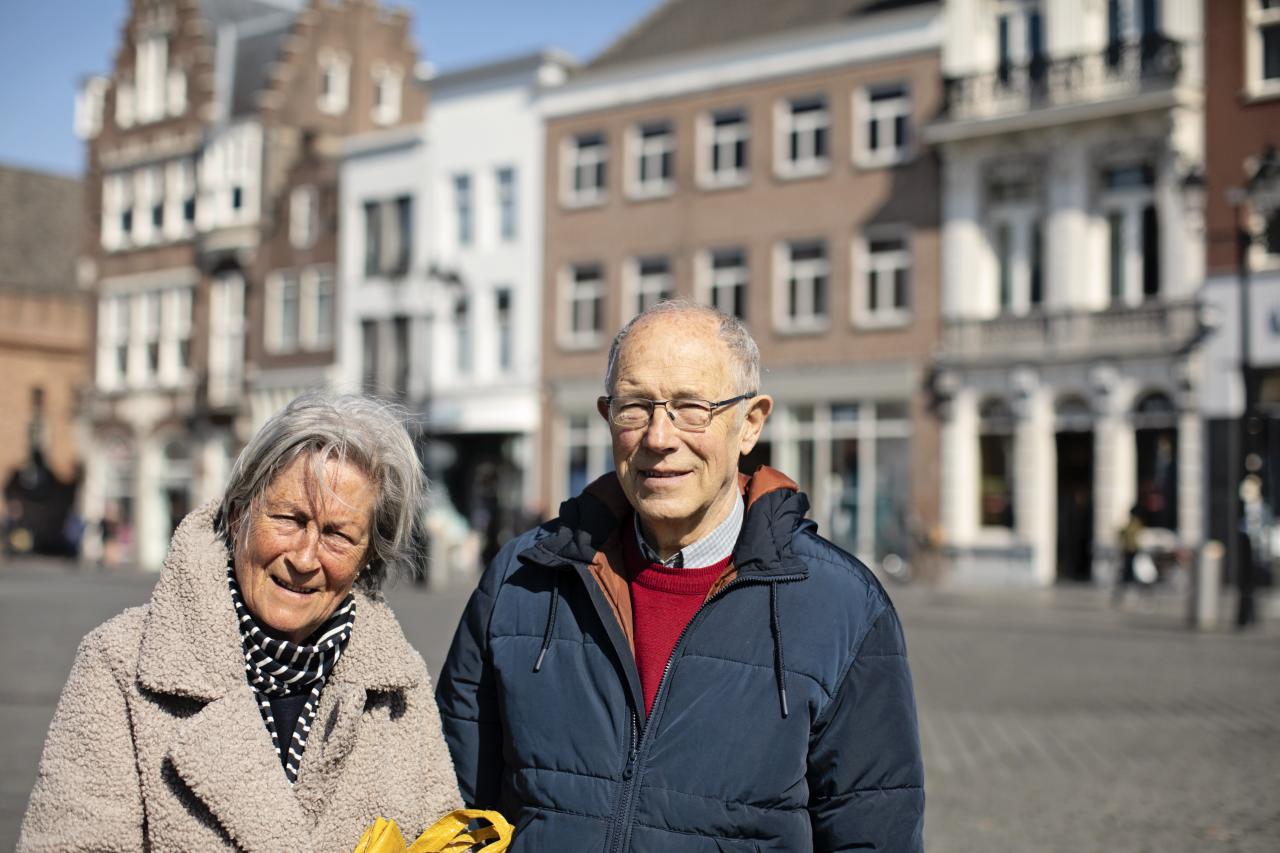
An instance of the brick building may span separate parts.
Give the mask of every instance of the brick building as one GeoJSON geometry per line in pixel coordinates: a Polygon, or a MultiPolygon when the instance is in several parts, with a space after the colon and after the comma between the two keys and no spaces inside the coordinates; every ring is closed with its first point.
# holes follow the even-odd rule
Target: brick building
{"type": "Polygon", "coordinates": [[[1280,145],[1280,3],[1275,0],[1205,0],[1205,159],[1206,281],[1203,296],[1218,324],[1206,350],[1207,367],[1220,381],[1205,384],[1202,396],[1210,449],[1206,492],[1211,536],[1225,542],[1231,528],[1230,503],[1235,501],[1241,457],[1248,453],[1257,455],[1266,501],[1274,506],[1280,491],[1280,163],[1275,152],[1280,145]],[[1243,447],[1235,433],[1243,407],[1241,314],[1249,317],[1247,358],[1250,395],[1261,418],[1257,428],[1246,432],[1243,447]],[[1248,280],[1247,303],[1241,302],[1241,279],[1248,280]],[[1248,245],[1241,253],[1242,237],[1248,245]]]}
{"type": "Polygon", "coordinates": [[[677,0],[661,5],[566,83],[541,98],[546,121],[543,339],[544,411],[541,500],[548,511],[612,465],[607,427],[596,411],[609,344],[616,330],[642,308],[668,295],[683,295],[742,316],[760,345],[765,369],[762,391],[776,397],[776,411],[746,468],[765,462],[788,472],[808,493],[825,535],[868,559],[909,552],[913,537],[937,523],[936,433],[923,390],[926,359],[938,341],[938,174],[933,156],[920,143],[919,130],[940,107],[941,4],[934,2],[828,2],[797,0],[759,5],[747,16],[735,2],[677,0]]]}
{"type": "Polygon", "coordinates": [[[193,505],[220,494],[231,461],[254,428],[299,390],[328,381],[334,360],[337,163],[343,136],[421,120],[426,95],[411,83],[416,57],[406,12],[385,10],[372,0],[132,0],[111,73],[85,82],[78,105],[77,127],[88,144],[85,265],[97,296],[94,389],[86,414],[88,441],[84,515],[110,522],[113,556],[158,569],[172,528],[193,505]]]}
{"type": "Polygon", "coordinates": [[[43,509],[26,505],[26,497],[58,492],[58,507],[50,507],[51,517],[41,522],[41,542],[27,540],[25,544],[47,550],[60,548],[61,523],[70,507],[62,497],[69,498],[78,480],[81,457],[77,446],[75,420],[77,399],[88,378],[90,344],[89,302],[76,279],[76,250],[80,237],[82,190],[79,180],[0,166],[0,374],[5,378],[0,384],[0,485],[12,499],[23,505],[24,526],[43,509]]]}

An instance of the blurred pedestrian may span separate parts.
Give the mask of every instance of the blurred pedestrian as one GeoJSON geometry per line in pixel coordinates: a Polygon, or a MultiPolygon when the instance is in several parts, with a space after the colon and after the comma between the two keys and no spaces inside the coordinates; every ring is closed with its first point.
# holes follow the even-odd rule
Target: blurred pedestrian
{"type": "Polygon", "coordinates": [[[901,626],[888,596],[865,565],[819,536],[795,482],[763,465],[749,478],[739,474],[740,459],[755,447],[773,404],[759,389],[759,350],[739,320],[693,303],[664,302],[637,316],[614,339],[598,409],[610,428],[616,469],[562,505],[559,517],[508,542],[483,576],[458,629],[436,692],[465,802],[483,808],[497,808],[519,825],[512,852],[594,853],[615,848],[675,853],[718,850],[828,851],[862,849],[911,853],[922,850],[923,776],[912,687],[901,626]]]}
{"type": "Polygon", "coordinates": [[[389,573],[414,566],[413,535],[423,516],[425,485],[410,438],[391,410],[371,399],[314,394],[299,398],[267,422],[239,455],[223,498],[190,512],[174,534],[165,565],[148,605],[126,611],[89,634],[81,645],[48,734],[18,845],[19,850],[350,850],[375,817],[390,817],[415,835],[458,804],[458,790],[423,660],[409,645],[378,591],[389,573]]]}
{"type": "Polygon", "coordinates": [[[1136,504],[1130,508],[1128,519],[1117,533],[1121,562],[1113,590],[1113,603],[1117,606],[1121,604],[1130,586],[1136,583],[1135,562],[1141,549],[1140,540],[1145,527],[1140,514],[1140,507],[1136,504]]]}

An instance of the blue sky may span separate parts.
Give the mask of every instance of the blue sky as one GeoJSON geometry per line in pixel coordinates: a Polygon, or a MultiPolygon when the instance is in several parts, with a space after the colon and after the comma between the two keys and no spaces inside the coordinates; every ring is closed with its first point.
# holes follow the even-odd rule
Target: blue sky
{"type": "MultiPolygon", "coordinates": [[[[82,145],[72,130],[75,91],[82,77],[108,71],[129,0],[0,0],[0,131],[0,164],[78,175],[82,164],[82,145]]],[[[413,11],[415,36],[425,58],[441,71],[550,46],[560,47],[581,60],[591,57],[657,4],[657,0],[416,0],[389,4],[408,7],[413,11]]]]}

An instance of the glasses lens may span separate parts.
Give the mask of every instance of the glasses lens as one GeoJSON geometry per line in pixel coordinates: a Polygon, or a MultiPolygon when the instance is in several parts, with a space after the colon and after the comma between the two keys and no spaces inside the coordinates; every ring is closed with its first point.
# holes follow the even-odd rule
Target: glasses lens
{"type": "Polygon", "coordinates": [[[614,398],[610,404],[610,419],[616,426],[630,428],[647,425],[652,408],[647,400],[636,398],[614,398]]]}
{"type": "Polygon", "coordinates": [[[669,405],[674,414],[676,424],[681,428],[694,430],[703,429],[710,423],[712,411],[709,405],[704,401],[684,399],[680,400],[673,400],[669,405]]]}

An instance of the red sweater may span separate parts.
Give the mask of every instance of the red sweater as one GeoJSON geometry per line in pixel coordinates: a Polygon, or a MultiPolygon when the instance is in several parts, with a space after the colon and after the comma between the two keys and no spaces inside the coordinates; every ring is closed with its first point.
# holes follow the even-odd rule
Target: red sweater
{"type": "Polygon", "coordinates": [[[671,568],[647,561],[643,556],[633,536],[624,536],[624,551],[630,586],[634,625],[635,656],[645,701],[646,715],[650,712],[665,668],[681,634],[705,599],[711,587],[729,565],[732,555],[713,565],[703,568],[671,568]]]}

